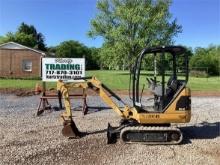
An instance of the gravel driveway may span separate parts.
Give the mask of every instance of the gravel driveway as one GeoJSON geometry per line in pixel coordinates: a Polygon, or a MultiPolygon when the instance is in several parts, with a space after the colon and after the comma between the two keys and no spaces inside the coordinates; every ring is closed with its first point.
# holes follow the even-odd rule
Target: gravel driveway
{"type": "MultiPolygon", "coordinates": [[[[106,133],[107,123],[110,122],[112,126],[117,126],[120,118],[111,110],[96,96],[92,96],[88,98],[89,102],[89,106],[94,106],[87,116],[83,116],[81,111],[74,110],[74,119],[80,131],[85,132],[87,135],[79,139],[68,139],[62,136],[60,132],[62,128],[62,124],[59,120],[59,115],[62,111],[56,111],[44,113],[42,117],[35,117],[36,110],[39,99],[39,96],[23,97],[18,97],[11,95],[0,95],[0,164],[80,164],[86,165],[97,164],[124,164],[128,165],[139,164],[210,164],[220,164],[220,97],[192,97],[192,121],[188,124],[183,124],[179,125],[184,133],[184,142],[180,145],[153,145],[125,144],[120,141],[112,145],[106,145],[106,133]],[[103,107],[99,109],[96,107],[103,107]]],[[[80,106],[80,100],[72,100],[74,107],[80,106]]],[[[50,101],[53,106],[58,106],[56,101],[50,101]]],[[[127,96],[124,96],[125,101],[129,102],[127,96]]]]}

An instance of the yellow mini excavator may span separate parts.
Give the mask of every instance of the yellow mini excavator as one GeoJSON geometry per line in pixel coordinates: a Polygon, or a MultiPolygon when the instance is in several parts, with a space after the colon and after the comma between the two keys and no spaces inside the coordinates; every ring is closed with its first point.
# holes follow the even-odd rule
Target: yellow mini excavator
{"type": "Polygon", "coordinates": [[[86,89],[91,89],[98,93],[102,100],[112,108],[122,118],[118,127],[113,127],[108,124],[107,135],[107,140],[108,144],[115,143],[119,138],[126,143],[158,144],[177,144],[181,143],[183,136],[181,130],[171,123],[186,123],[190,121],[191,115],[191,98],[190,89],[186,87],[188,79],[188,58],[187,51],[184,47],[178,46],[161,46],[163,47],[146,48],[139,54],[134,65],[131,70],[130,78],[129,91],[130,97],[133,103],[133,106],[129,106],[124,103],[121,98],[112,91],[95,77],[89,77],[75,78],[83,80],[83,82],[69,83],[65,83],[61,81],[58,81],[57,88],[62,94],[66,110],[61,116],[63,120],[63,125],[62,134],[67,137],[80,137],[81,134],[73,120],[72,115],[68,91],[71,87],[80,87],[86,89]],[[142,99],[145,89],[146,84],[148,84],[147,90],[151,92],[153,98],[142,99]],[[124,104],[124,108],[119,107],[112,97],[124,104]],[[146,72],[147,69],[155,71],[153,72],[146,72]]]}

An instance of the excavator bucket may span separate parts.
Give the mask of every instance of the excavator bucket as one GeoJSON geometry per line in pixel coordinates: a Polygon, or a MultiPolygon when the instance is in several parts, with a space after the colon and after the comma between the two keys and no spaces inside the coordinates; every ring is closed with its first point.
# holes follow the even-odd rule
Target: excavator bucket
{"type": "Polygon", "coordinates": [[[62,135],[66,137],[73,138],[79,138],[81,137],[81,133],[76,126],[76,125],[73,120],[69,121],[64,121],[63,126],[64,126],[62,130],[62,135]]]}

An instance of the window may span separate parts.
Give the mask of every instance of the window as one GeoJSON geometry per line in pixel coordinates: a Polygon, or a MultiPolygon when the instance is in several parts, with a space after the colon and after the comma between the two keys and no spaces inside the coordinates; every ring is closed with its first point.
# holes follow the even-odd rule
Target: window
{"type": "Polygon", "coordinates": [[[28,72],[32,71],[32,61],[30,60],[23,60],[22,63],[23,71],[30,71],[28,72]]]}

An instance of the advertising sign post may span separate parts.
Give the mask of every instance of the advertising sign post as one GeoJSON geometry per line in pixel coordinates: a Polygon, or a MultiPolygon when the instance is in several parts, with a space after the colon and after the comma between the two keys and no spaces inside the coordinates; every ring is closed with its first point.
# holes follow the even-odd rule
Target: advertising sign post
{"type": "Polygon", "coordinates": [[[85,59],[83,58],[43,58],[42,61],[42,81],[51,82],[62,80],[68,82],[72,82],[77,81],[73,78],[85,77],[85,59]]]}

